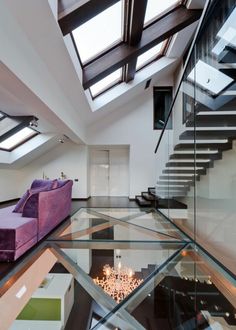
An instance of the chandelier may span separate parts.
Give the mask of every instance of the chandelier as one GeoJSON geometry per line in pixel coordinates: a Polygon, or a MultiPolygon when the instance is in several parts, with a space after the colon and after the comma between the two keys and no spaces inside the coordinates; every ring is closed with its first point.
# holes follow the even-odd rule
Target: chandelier
{"type": "Polygon", "coordinates": [[[127,296],[137,287],[143,282],[143,279],[138,279],[134,278],[134,275],[132,269],[126,267],[122,267],[119,261],[117,269],[107,264],[103,266],[103,273],[105,276],[101,279],[97,278],[93,279],[94,283],[102,287],[104,291],[108,294],[118,303],[124,299],[127,296]]]}

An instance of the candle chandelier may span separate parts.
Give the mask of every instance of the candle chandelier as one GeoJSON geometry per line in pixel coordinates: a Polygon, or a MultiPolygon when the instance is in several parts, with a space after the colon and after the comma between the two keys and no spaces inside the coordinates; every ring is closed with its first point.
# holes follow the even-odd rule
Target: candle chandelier
{"type": "Polygon", "coordinates": [[[143,279],[138,279],[134,278],[134,275],[132,269],[125,267],[121,266],[121,262],[119,262],[117,268],[112,267],[108,264],[103,267],[103,271],[104,277],[101,279],[97,278],[93,279],[96,284],[102,287],[104,291],[108,294],[118,303],[120,302],[127,296],[137,287],[143,282],[143,279]]]}

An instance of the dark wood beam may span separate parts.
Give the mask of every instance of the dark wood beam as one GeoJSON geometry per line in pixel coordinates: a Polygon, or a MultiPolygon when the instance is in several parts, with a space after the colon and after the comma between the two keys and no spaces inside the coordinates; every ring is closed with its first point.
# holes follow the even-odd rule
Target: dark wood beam
{"type": "Polygon", "coordinates": [[[184,6],[180,6],[153,24],[147,27],[143,32],[141,40],[137,46],[130,46],[124,43],[120,45],[83,68],[83,85],[86,90],[88,88],[112,72],[127,64],[128,63],[159,43],[165,40],[194,22],[200,18],[201,10],[187,10],[184,6]]]}
{"type": "Polygon", "coordinates": [[[131,60],[126,66],[124,81],[127,83],[133,80],[135,76],[136,70],[137,58],[135,58],[131,60]]]}
{"type": "Polygon", "coordinates": [[[79,26],[86,22],[98,14],[111,6],[120,0],[91,0],[80,6],[78,1],[70,0],[61,0],[61,7],[60,5],[61,10],[64,9],[60,14],[59,12],[58,22],[61,29],[63,36],[71,32],[79,26]]]}
{"type": "Polygon", "coordinates": [[[144,20],[146,9],[147,4],[147,0],[131,0],[130,17],[130,25],[128,39],[128,43],[130,46],[134,46],[138,44],[140,41],[142,36],[143,30],[144,20]]]}
{"type": "MultiPolygon", "coordinates": [[[[127,42],[129,46],[136,46],[140,41],[142,37],[144,21],[147,3],[147,0],[130,0],[129,24],[129,28],[127,42]]],[[[137,57],[133,59],[126,65],[125,77],[124,79],[126,83],[134,79],[134,78],[136,71],[137,57]]]]}

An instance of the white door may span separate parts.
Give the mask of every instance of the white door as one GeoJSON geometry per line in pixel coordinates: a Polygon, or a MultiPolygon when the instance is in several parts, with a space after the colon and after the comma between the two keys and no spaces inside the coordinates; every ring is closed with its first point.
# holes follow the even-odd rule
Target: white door
{"type": "Polygon", "coordinates": [[[90,179],[91,185],[91,196],[109,196],[109,151],[107,150],[93,150],[91,154],[91,175],[90,179]]]}
{"type": "Polygon", "coordinates": [[[91,192],[91,196],[129,196],[129,149],[110,149],[108,150],[92,150],[91,155],[91,168],[90,173],[91,192]]]}
{"type": "Polygon", "coordinates": [[[110,152],[110,156],[109,158],[110,162],[110,166],[109,185],[110,195],[108,196],[128,196],[129,194],[129,149],[111,149],[110,152]]]}

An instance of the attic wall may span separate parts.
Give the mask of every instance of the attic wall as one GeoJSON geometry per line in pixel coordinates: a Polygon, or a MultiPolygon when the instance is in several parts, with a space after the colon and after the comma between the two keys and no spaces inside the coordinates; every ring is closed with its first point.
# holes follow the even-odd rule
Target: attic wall
{"type": "MultiPolygon", "coordinates": [[[[154,150],[161,131],[153,130],[153,98],[152,98],[152,87],[142,93],[141,95],[87,128],[86,139],[88,146],[67,142],[61,144],[36,159],[15,173],[18,179],[17,191],[14,184],[16,180],[9,178],[9,192],[2,191],[1,200],[20,197],[29,186],[34,178],[42,178],[43,174],[50,178],[58,178],[61,172],[64,172],[68,178],[80,180],[73,185],[73,198],[85,198],[89,196],[89,158],[88,158],[88,146],[110,145],[108,146],[127,145],[130,147],[130,163],[129,163],[130,187],[129,187],[129,197],[134,198],[136,194],[139,194],[150,186],[154,186],[157,179],[157,170],[160,165],[160,160],[158,164],[156,155],[154,154],[154,150]]],[[[172,84],[172,79],[169,77],[157,83],[163,86],[167,86],[172,84]]],[[[10,177],[6,169],[0,172],[0,183],[3,176],[10,177]]]]}
{"type": "MultiPolygon", "coordinates": [[[[157,178],[157,169],[158,165],[156,156],[154,153],[155,147],[161,131],[153,130],[153,109],[152,88],[151,88],[144,93],[143,93],[134,100],[103,119],[90,126],[87,133],[87,140],[89,145],[130,145],[130,162],[129,166],[130,180],[130,192],[129,197],[133,198],[142,191],[146,191],[149,186],[154,186],[157,178]]],[[[170,81],[165,81],[166,85],[170,83],[170,81]]]]}
{"type": "Polygon", "coordinates": [[[18,198],[19,194],[18,188],[21,180],[21,176],[20,171],[14,170],[0,169],[0,202],[13,199],[18,198]]]}
{"type": "Polygon", "coordinates": [[[87,188],[87,146],[83,145],[78,145],[72,142],[67,142],[59,145],[32,162],[20,170],[21,175],[21,179],[19,191],[19,196],[21,196],[35,178],[43,178],[43,175],[51,179],[60,178],[62,171],[66,176],[67,178],[73,180],[78,179],[78,181],[74,181],[72,193],[72,198],[84,198],[88,197],[87,188]]]}

